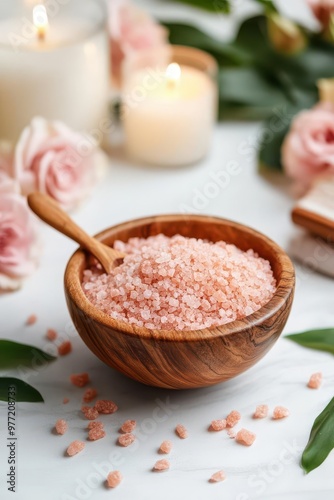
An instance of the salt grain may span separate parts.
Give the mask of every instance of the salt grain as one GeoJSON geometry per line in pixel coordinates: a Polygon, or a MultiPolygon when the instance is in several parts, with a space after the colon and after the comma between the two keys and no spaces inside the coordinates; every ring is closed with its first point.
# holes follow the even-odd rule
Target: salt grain
{"type": "Polygon", "coordinates": [[[226,427],[231,428],[233,427],[240,421],[241,417],[240,413],[238,411],[234,410],[226,417],[226,427]]]}
{"type": "Polygon", "coordinates": [[[225,429],[227,425],[227,423],[226,419],[219,419],[217,420],[213,420],[211,423],[209,430],[216,431],[216,432],[221,431],[225,429]]]}
{"type": "Polygon", "coordinates": [[[236,435],[235,440],[236,438],[236,442],[242,445],[247,446],[251,446],[254,442],[256,438],[256,435],[250,431],[249,431],[245,429],[241,429],[236,435]]]}
{"type": "Polygon", "coordinates": [[[322,383],[322,374],[321,372],[317,372],[317,373],[312,374],[307,385],[309,388],[314,389],[319,389],[322,383]]]}
{"type": "Polygon", "coordinates": [[[67,454],[70,456],[76,455],[77,454],[82,451],[85,447],[85,443],[81,441],[77,440],[75,440],[68,446],[67,450],[67,454]]]}
{"type": "Polygon", "coordinates": [[[35,324],[37,321],[37,316],[34,314],[31,315],[27,318],[26,323],[27,326],[31,326],[35,324]]]}
{"type": "Polygon", "coordinates": [[[267,405],[258,405],[253,415],[254,420],[255,419],[260,419],[265,418],[269,415],[268,414],[269,409],[267,405]]]}
{"type": "Polygon", "coordinates": [[[133,432],[136,427],[136,420],[126,420],[122,425],[120,428],[120,432],[125,433],[129,433],[133,432]]]}
{"type": "Polygon", "coordinates": [[[284,418],[288,417],[290,413],[288,409],[282,406],[276,406],[274,409],[272,418],[275,420],[284,418]]]}
{"type": "Polygon", "coordinates": [[[98,266],[84,271],[83,284],[84,293],[95,306],[115,319],[152,329],[156,328],[184,330],[189,329],[198,329],[221,325],[246,316],[258,310],[271,299],[276,289],[276,284],[269,262],[261,258],[252,250],[244,252],[233,245],[223,242],[213,243],[177,235],[169,238],[161,234],[146,239],[132,238],[126,243],[115,241],[114,248],[123,250],[127,255],[122,264],[118,266],[107,276],[98,266]]]}
{"type": "Polygon", "coordinates": [[[58,333],[53,329],[48,329],[46,333],[46,337],[48,340],[53,341],[57,339],[58,335],[58,333]]]}
{"type": "Polygon", "coordinates": [[[88,439],[92,441],[95,441],[105,437],[106,434],[102,426],[97,426],[89,430],[88,435],[88,439]]]}
{"type": "Polygon", "coordinates": [[[84,415],[86,419],[90,420],[94,420],[99,417],[99,412],[93,407],[83,406],[81,409],[81,410],[84,415]]]}
{"type": "Polygon", "coordinates": [[[94,420],[94,421],[89,422],[87,426],[87,429],[90,430],[98,428],[102,429],[104,428],[104,424],[102,422],[94,420]]]}
{"type": "Polygon", "coordinates": [[[222,470],[219,471],[213,474],[209,480],[209,482],[214,483],[220,482],[225,480],[226,477],[224,471],[222,470]]]}
{"type": "Polygon", "coordinates": [[[161,444],[158,451],[163,454],[168,454],[171,452],[172,448],[172,442],[169,440],[164,440],[161,444]]]}
{"type": "Polygon", "coordinates": [[[62,356],[69,354],[72,350],[72,345],[70,341],[66,341],[64,342],[58,346],[58,353],[61,357],[62,356]]]}
{"type": "Polygon", "coordinates": [[[113,401],[109,400],[97,400],[94,407],[99,413],[104,414],[111,414],[117,411],[118,407],[113,401]]]}
{"type": "Polygon", "coordinates": [[[108,474],[107,479],[107,483],[108,487],[113,488],[117,487],[121,482],[123,479],[123,477],[119,470],[118,472],[116,469],[116,471],[112,471],[108,474]]]}
{"type": "Polygon", "coordinates": [[[67,422],[63,419],[58,419],[55,425],[55,429],[58,434],[63,435],[68,430],[68,426],[67,422]]]}
{"type": "Polygon", "coordinates": [[[162,472],[170,469],[170,464],[168,460],[166,459],[161,459],[156,462],[153,468],[153,471],[158,472],[162,472]]]}
{"type": "Polygon", "coordinates": [[[79,374],[73,374],[70,376],[70,380],[72,384],[78,387],[83,387],[89,383],[90,382],[88,373],[83,373],[79,374]]]}
{"type": "Polygon", "coordinates": [[[117,443],[121,446],[126,447],[130,445],[135,441],[135,437],[134,435],[130,433],[127,433],[120,436],[119,437],[117,441],[117,443]]]}
{"type": "Polygon", "coordinates": [[[68,404],[70,400],[68,399],[70,398],[65,397],[63,400],[63,404],[68,404]]]}
{"type": "Polygon", "coordinates": [[[175,429],[175,432],[179,438],[184,439],[188,437],[188,432],[184,425],[180,424],[178,424],[175,429]]]}
{"type": "Polygon", "coordinates": [[[84,393],[83,397],[83,401],[86,403],[88,403],[90,402],[97,397],[98,394],[96,389],[92,388],[87,388],[84,393]]]}

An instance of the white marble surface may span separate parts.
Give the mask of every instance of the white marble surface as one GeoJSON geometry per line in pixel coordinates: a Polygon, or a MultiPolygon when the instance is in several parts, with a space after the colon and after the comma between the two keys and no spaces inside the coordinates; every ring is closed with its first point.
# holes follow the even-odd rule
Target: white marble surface
{"type": "MultiPolygon", "coordinates": [[[[67,260],[76,245],[44,226],[44,254],[40,268],[18,293],[0,297],[0,320],[1,336],[49,349],[51,345],[45,339],[45,330],[51,327],[59,331],[61,338],[70,338],[73,344],[73,353],[56,361],[45,368],[19,374],[43,393],[45,404],[19,404],[17,412],[18,446],[17,493],[6,492],[5,476],[7,472],[6,427],[7,414],[5,405],[0,403],[0,498],[26,500],[114,499],[119,500],[215,499],[238,500],[297,500],[332,499],[334,490],[334,454],[320,468],[305,477],[298,463],[314,419],[333,396],[334,360],[330,355],[301,348],[282,338],[265,358],[248,372],[229,382],[206,389],[175,392],[146,387],[132,381],[103,365],[86,347],[71,326],[63,294],[62,275],[67,260]],[[69,383],[69,374],[88,370],[102,398],[112,398],[119,404],[119,411],[112,416],[104,416],[108,436],[99,442],[87,443],[84,453],[72,458],[65,458],[64,453],[69,441],[86,438],[86,423],[79,412],[82,391],[69,383]],[[224,417],[232,408],[242,412],[242,426],[257,433],[256,443],[250,449],[238,445],[224,433],[210,434],[206,429],[212,419],[224,417]],[[256,404],[287,405],[292,415],[284,421],[252,421],[251,415],[256,404]],[[124,450],[115,445],[119,424],[127,418],[138,419],[137,444],[124,450]],[[174,442],[170,472],[155,474],[149,471],[159,456],[156,451],[162,440],[171,438],[174,442]],[[121,486],[112,492],[103,486],[106,470],[120,469],[125,477],[121,486]],[[318,392],[305,387],[310,374],[320,369],[324,374],[324,385],[318,392]],[[56,436],[51,432],[56,419],[63,417],[69,421],[69,432],[63,436],[56,436]],[[172,431],[178,422],[188,426],[190,438],[180,441],[172,431]],[[222,484],[208,484],[208,478],[219,469],[225,469],[227,479],[222,484]],[[32,327],[24,326],[25,318],[33,312],[38,313],[38,322],[32,327]],[[68,405],[61,404],[64,396],[71,398],[68,405]]],[[[227,217],[250,225],[268,235],[286,248],[295,231],[288,217],[293,202],[280,185],[268,182],[256,173],[255,148],[243,155],[243,143],[255,144],[259,133],[259,124],[225,123],[217,126],[210,156],[198,165],[184,169],[160,170],[132,165],[121,157],[113,159],[104,182],[97,187],[93,196],[73,217],[92,234],[119,221],[152,214],[181,211],[184,206],[199,208],[196,193],[206,191],[211,180],[210,173],[225,169],[229,160],[238,162],[241,172],[232,178],[226,187],[216,190],[216,195],[203,201],[199,212],[227,217]]],[[[296,297],[285,333],[334,325],[334,281],[298,267],[296,297]]],[[[206,23],[220,23],[209,16],[200,16],[206,23]]],[[[182,16],[187,9],[180,8],[182,16]]]]}

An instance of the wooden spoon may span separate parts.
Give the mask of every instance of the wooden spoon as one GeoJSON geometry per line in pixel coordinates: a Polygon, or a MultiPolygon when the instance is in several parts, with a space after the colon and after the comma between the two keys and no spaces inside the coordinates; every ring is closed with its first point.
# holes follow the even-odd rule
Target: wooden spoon
{"type": "Polygon", "coordinates": [[[82,247],[90,252],[99,261],[106,272],[110,273],[113,268],[120,264],[125,256],[125,254],[109,247],[90,236],[82,229],[63,211],[55,200],[45,194],[35,192],[28,195],[28,203],[30,208],[39,218],[58,231],[76,242],[82,247]]]}

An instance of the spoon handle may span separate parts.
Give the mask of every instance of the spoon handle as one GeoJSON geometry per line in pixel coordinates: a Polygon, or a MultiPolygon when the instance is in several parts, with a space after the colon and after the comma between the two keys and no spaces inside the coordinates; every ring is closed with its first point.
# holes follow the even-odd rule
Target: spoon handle
{"type": "Polygon", "coordinates": [[[33,192],[28,197],[28,203],[30,208],[39,218],[58,231],[76,242],[96,257],[102,265],[105,270],[109,273],[113,266],[114,261],[123,257],[125,255],[107,246],[90,236],[73,221],[60,207],[56,201],[47,195],[39,192],[33,192]]]}

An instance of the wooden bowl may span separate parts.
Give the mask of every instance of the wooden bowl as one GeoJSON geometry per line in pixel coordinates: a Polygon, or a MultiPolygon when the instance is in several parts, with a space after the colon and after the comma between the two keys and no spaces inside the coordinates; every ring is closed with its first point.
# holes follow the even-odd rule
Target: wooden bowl
{"type": "Polygon", "coordinates": [[[241,320],[234,321],[219,327],[215,327],[194,331],[181,331],[151,330],[115,320],[92,305],[86,297],[81,286],[83,271],[88,265],[87,254],[79,248],[70,258],[65,273],[65,290],[68,307],[74,323],[81,337],[92,352],[105,363],[131,378],[148,385],[172,389],[197,388],[212,385],[229,379],[243,372],[252,366],[264,356],[277,340],[285,325],[292,305],[295,284],[294,269],[290,259],[280,247],[267,237],[245,226],[231,221],[213,217],[194,215],[164,215],[145,218],[123,223],[105,230],[95,237],[111,246],[116,239],[126,241],[131,237],[146,237],[162,233],[168,236],[179,234],[188,237],[204,238],[214,242],[221,240],[234,244],[245,251],[252,248],[262,257],[270,261],[277,284],[276,292],[270,301],[258,311],[241,320]]]}

